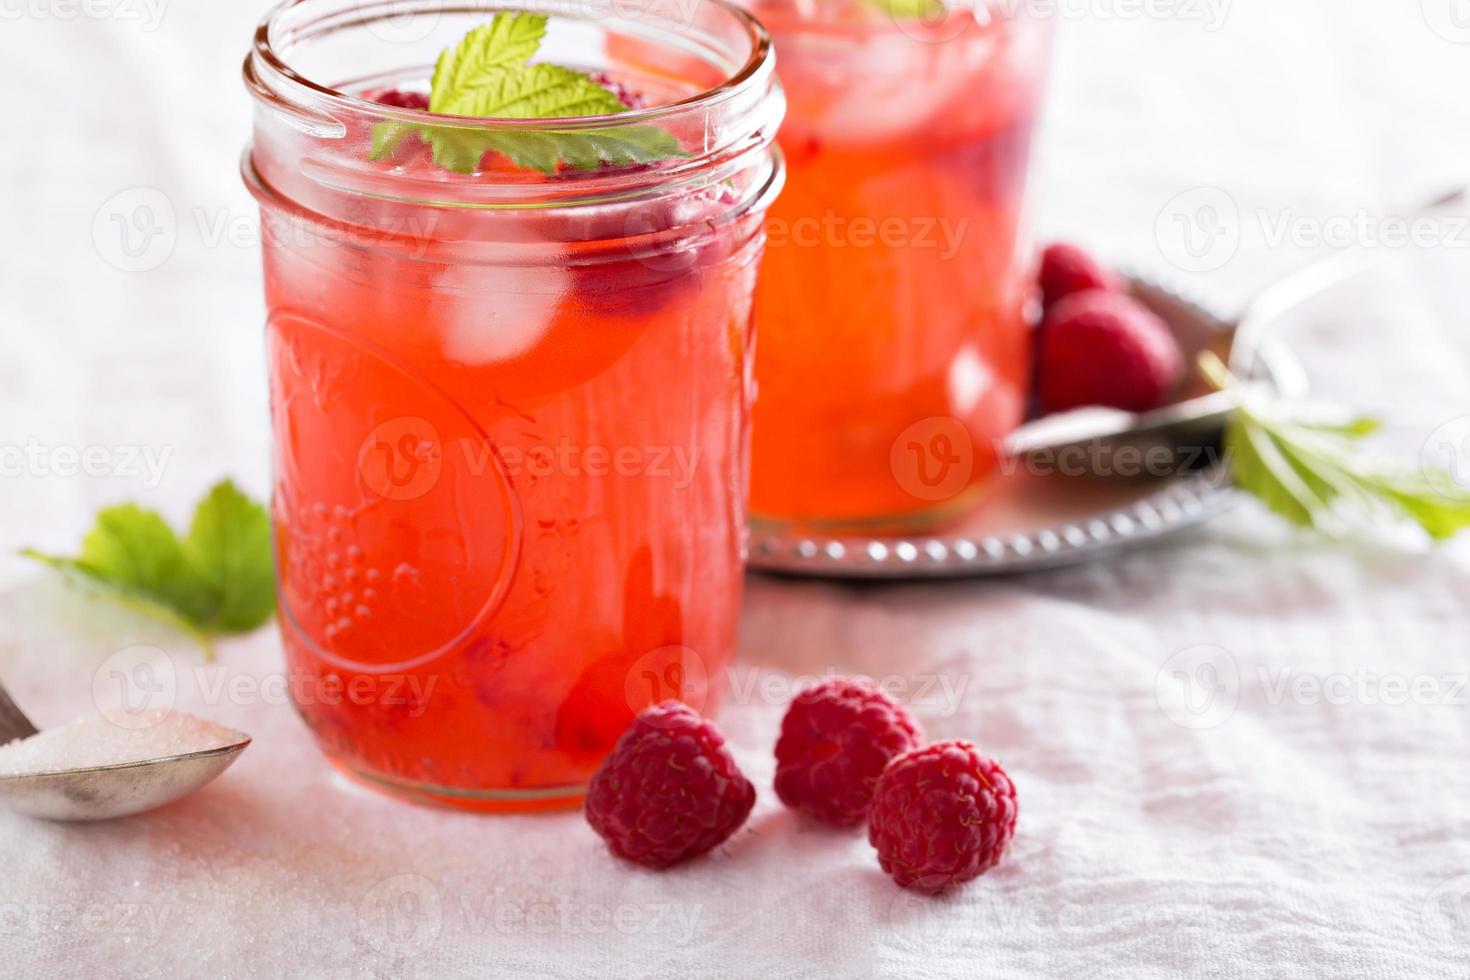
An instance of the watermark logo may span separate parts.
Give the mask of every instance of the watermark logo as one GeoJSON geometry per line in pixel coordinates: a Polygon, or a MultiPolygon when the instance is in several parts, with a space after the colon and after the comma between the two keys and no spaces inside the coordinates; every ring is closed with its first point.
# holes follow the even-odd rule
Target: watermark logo
{"type": "Polygon", "coordinates": [[[405,416],[388,420],[374,428],[361,445],[358,458],[359,472],[368,488],[384,499],[402,501],[417,499],[428,493],[437,483],[443,469],[443,454],[439,432],[431,423],[419,417],[405,416]]]}
{"type": "Polygon", "coordinates": [[[1470,249],[1470,218],[1463,215],[1422,214],[1415,216],[1376,214],[1365,208],[1323,216],[1301,214],[1291,207],[1274,212],[1263,208],[1254,213],[1265,246],[1272,249],[1291,247],[1304,250],[1321,248],[1344,249],[1355,247],[1377,250],[1389,250],[1445,248],[1470,249]]]}
{"type": "Polygon", "coordinates": [[[1216,728],[1228,721],[1238,705],[1240,693],[1240,672],[1234,656],[1225,648],[1213,645],[1198,645],[1179,651],[1171,656],[1157,672],[1155,680],[1155,696],[1159,707],[1167,718],[1183,728],[1200,731],[1216,728]]]}
{"type": "Polygon", "coordinates": [[[702,712],[709,696],[709,675],[704,659],[693,649],[680,645],[666,645],[650,651],[636,661],[626,675],[624,691],[627,704],[635,715],[647,706],[671,699],[681,701],[697,712],[702,712]]]}
{"type": "Polygon", "coordinates": [[[94,705],[120,727],[136,730],[152,727],[159,719],[158,713],[172,710],[176,704],[178,689],[178,675],[171,657],[162,648],[146,645],[136,645],[118,651],[106,658],[93,674],[92,690],[94,705]]]}
{"type": "Polygon", "coordinates": [[[168,6],[169,0],[0,0],[0,21],[18,21],[22,20],[70,22],[78,20],[111,21],[138,24],[143,32],[148,33],[158,30],[168,6]]]}
{"type": "Polygon", "coordinates": [[[414,955],[424,952],[437,940],[442,930],[444,917],[441,897],[435,884],[423,875],[401,874],[380,881],[367,892],[359,904],[357,919],[359,935],[375,951],[388,955],[414,955]]]}
{"type": "Polygon", "coordinates": [[[177,218],[172,201],[160,190],[150,187],[134,187],[115,194],[101,205],[94,216],[92,231],[93,243],[100,257],[108,264],[121,271],[134,273],[150,271],[159,267],[173,254],[178,238],[177,218]]]}
{"type": "Polygon", "coordinates": [[[1421,910],[1421,918],[1426,934],[1432,938],[1456,940],[1463,943],[1470,939],[1470,873],[1448,880],[1437,887],[1425,898],[1421,910]]]}
{"type": "Polygon", "coordinates": [[[1319,215],[1302,212],[1293,207],[1259,208],[1243,213],[1229,193],[1216,187],[1201,187],[1185,191],[1170,200],[1157,217],[1155,230],[1158,249],[1169,262],[1186,272],[1213,272],[1227,265],[1239,251],[1244,240],[1269,250],[1363,249],[1381,251],[1445,249],[1470,250],[1470,216],[1436,211],[1404,214],[1382,213],[1363,207],[1319,215]]]}
{"type": "Polygon", "coordinates": [[[0,903],[0,936],[24,936],[45,937],[54,943],[61,936],[121,936],[123,943],[150,948],[158,942],[180,909],[178,905],[126,902],[48,903],[7,901],[0,903]]]}
{"type": "MultiPolygon", "coordinates": [[[[610,903],[578,900],[561,893],[555,897],[509,900],[488,896],[461,896],[452,911],[456,913],[464,932],[474,936],[511,936],[515,935],[585,937],[646,935],[658,937],[665,946],[682,947],[694,942],[703,931],[703,905],[665,902],[637,903],[628,902],[610,903]]],[[[524,970],[517,970],[516,975],[525,976],[524,970]]]]}
{"type": "MultiPolygon", "coordinates": [[[[881,917],[880,942],[900,952],[921,955],[934,961],[960,954],[974,940],[977,918],[974,908],[949,896],[936,896],[907,888],[900,888],[888,902],[881,917]]],[[[937,887],[945,885],[942,875],[930,880],[921,878],[917,886],[931,885],[937,887]]]]}
{"type": "Polygon", "coordinates": [[[920,500],[937,501],[952,498],[968,486],[974,471],[975,457],[973,441],[968,430],[957,418],[937,416],[918,421],[907,427],[893,443],[890,453],[891,470],[900,487],[906,492],[920,500]]]}
{"type": "Polygon", "coordinates": [[[1100,477],[1135,479],[1141,477],[1164,478],[1219,469],[1229,462],[1230,452],[1214,445],[1143,446],[1126,444],[1114,446],[1100,441],[1063,446],[1053,451],[1018,454],[1007,452],[1004,440],[995,440],[999,472],[1007,476],[1022,473],[1035,476],[1100,477]]]}
{"type": "Polygon", "coordinates": [[[441,14],[437,8],[426,9],[414,0],[389,0],[386,4],[378,0],[360,0],[358,6],[367,18],[365,25],[369,33],[385,43],[396,45],[413,45],[428,39],[439,27],[441,14]]]}
{"type": "Polygon", "coordinates": [[[80,477],[95,478],[114,477],[139,480],[145,489],[156,489],[161,483],[173,452],[172,446],[128,445],[52,445],[43,443],[33,437],[22,444],[0,444],[0,478],[27,477],[69,479],[80,477]]]}
{"type": "Polygon", "coordinates": [[[870,216],[847,216],[830,209],[819,215],[805,215],[793,218],[779,216],[766,219],[767,244],[769,248],[828,249],[852,249],[921,250],[935,252],[940,261],[950,261],[958,255],[970,225],[969,217],[922,216],[874,218],[870,216]]]}
{"type": "Polygon", "coordinates": [[[1156,219],[1155,239],[1161,253],[1172,265],[1189,272],[1202,273],[1220,270],[1233,259],[1241,245],[1242,231],[1240,211],[1234,199],[1219,187],[1199,187],[1180,193],[1166,203],[1156,219]]]}
{"type": "Polygon", "coordinates": [[[1320,673],[1258,667],[1256,681],[1265,702],[1273,707],[1288,704],[1308,706],[1323,704],[1337,706],[1355,705],[1395,707],[1409,705],[1423,707],[1446,706],[1464,706],[1469,702],[1470,674],[1422,674],[1382,673],[1360,666],[1352,670],[1320,673]]]}
{"type": "Polygon", "coordinates": [[[1202,645],[1183,650],[1170,657],[1156,675],[1155,690],[1158,706],[1169,719],[1184,728],[1201,731],[1218,727],[1231,718],[1247,688],[1253,703],[1270,708],[1293,707],[1441,708],[1470,706],[1470,673],[1414,674],[1380,671],[1367,665],[1332,671],[1302,670],[1287,666],[1259,665],[1249,675],[1241,672],[1233,655],[1220,646],[1202,645]]]}
{"type": "Polygon", "coordinates": [[[1470,416],[1460,416],[1441,425],[1430,435],[1421,452],[1421,464],[1424,477],[1436,493],[1449,497],[1470,497],[1470,416]]]}
{"type": "Polygon", "coordinates": [[[792,675],[734,666],[727,668],[728,698],[734,704],[788,705],[799,696],[835,676],[865,681],[895,700],[930,717],[954,717],[959,711],[974,675],[966,673],[927,673],[870,675],[856,674],[835,666],[829,667],[821,674],[792,675]]]}
{"type": "Polygon", "coordinates": [[[580,445],[567,438],[528,446],[494,445],[481,438],[465,436],[445,441],[432,422],[414,415],[390,419],[376,426],[359,446],[358,470],[369,490],[388,500],[414,500],[430,492],[437,484],[447,464],[474,478],[499,471],[506,478],[528,477],[532,482],[557,476],[575,479],[639,478],[670,481],[675,490],[686,490],[696,482],[704,448],[696,445],[580,445]]]}
{"type": "Polygon", "coordinates": [[[1421,11],[1426,22],[1433,32],[1445,40],[1458,44],[1470,44],[1470,0],[1420,0],[1421,11]]]}

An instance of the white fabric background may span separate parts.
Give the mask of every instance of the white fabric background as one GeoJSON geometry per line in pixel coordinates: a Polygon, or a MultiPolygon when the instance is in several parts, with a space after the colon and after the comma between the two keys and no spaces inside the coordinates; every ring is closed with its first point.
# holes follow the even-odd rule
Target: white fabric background
{"type": "MultiPolygon", "coordinates": [[[[111,652],[138,642],[165,646],[178,668],[181,706],[252,732],[257,741],[227,777],[187,802],[149,817],[96,826],[53,826],[0,813],[0,962],[10,975],[1016,977],[1426,977],[1470,975],[1470,707],[1456,679],[1469,670],[1470,550],[1464,541],[1436,552],[1325,543],[1287,533],[1250,504],[1183,540],[1106,564],[994,583],[859,588],[753,579],[734,696],[720,718],[761,796],[748,827],[713,857],[663,875],[616,865],[576,815],[489,819],[407,806],[341,785],[289,708],[247,688],[279,671],[280,647],[270,631],[222,647],[219,665],[202,671],[186,643],[76,598],[12,554],[23,545],[70,549],[102,503],[144,497],[181,520],[198,493],[225,472],[264,493],[267,438],[254,210],[235,173],[249,118],[237,66],[263,4],[112,0],[93,7],[0,0],[0,65],[8,80],[0,196],[0,446],[40,445],[44,462],[0,478],[0,675],[43,725],[90,709],[92,674],[111,652]],[[831,668],[894,676],[916,687],[936,677],[964,697],[920,699],[932,735],[973,738],[1005,761],[1021,790],[1021,829],[1008,862],[948,901],[912,900],[885,880],[862,838],[802,828],[769,791],[783,683],[831,668]],[[1240,692],[1235,711],[1204,730],[1175,725],[1155,695],[1174,653],[1202,643],[1228,649],[1240,692]],[[155,188],[173,212],[174,250],[151,272],[121,272],[93,220],[139,201],[136,188],[155,188]],[[157,487],[131,470],[84,479],[51,472],[57,447],[136,447],[171,454],[157,487]],[[1366,676],[1334,705],[1280,680],[1366,676]],[[1395,704],[1383,678],[1430,678],[1424,703],[1395,704]],[[245,693],[209,698],[220,679],[246,684],[245,693]]],[[[1273,241],[1258,215],[1380,215],[1461,170],[1470,147],[1470,44],[1464,0],[1308,0],[1154,5],[1168,16],[1128,17],[1137,5],[1095,0],[1066,21],[1039,179],[1042,224],[1146,269],[1169,270],[1170,240],[1155,237],[1156,218],[1176,194],[1221,187],[1241,214],[1239,252],[1195,282],[1227,304],[1308,257],[1307,248],[1273,241]],[[1225,15],[1213,32],[1189,13],[1225,15]]],[[[1391,411],[1409,452],[1442,422],[1470,412],[1470,334],[1464,313],[1470,254],[1463,242],[1392,264],[1299,316],[1292,331],[1318,385],[1367,409],[1391,411]]]]}

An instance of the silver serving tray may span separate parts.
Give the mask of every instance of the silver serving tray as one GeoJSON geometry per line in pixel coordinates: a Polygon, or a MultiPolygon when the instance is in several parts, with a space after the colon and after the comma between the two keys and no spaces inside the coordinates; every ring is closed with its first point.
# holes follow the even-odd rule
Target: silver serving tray
{"type": "MultiPolygon", "coordinates": [[[[1004,467],[987,483],[982,500],[968,512],[929,533],[900,536],[823,533],[797,527],[756,524],[751,531],[749,567],[759,571],[814,577],[860,579],[933,579],[1007,574],[1084,562],[1152,542],[1198,524],[1228,507],[1235,498],[1226,466],[1217,458],[1200,469],[1153,477],[1119,477],[1040,475],[1027,465],[1004,467]]],[[[1169,323],[1190,364],[1201,349],[1214,349],[1224,357],[1231,352],[1237,324],[1172,288],[1136,276],[1131,278],[1133,293],[1169,323]]],[[[1263,342],[1250,358],[1231,357],[1248,378],[1296,398],[1306,395],[1307,381],[1297,360],[1279,343],[1263,342]]],[[[1220,437],[1218,416],[1190,435],[1190,445],[1206,445],[1220,437]]],[[[1158,444],[1157,433],[1144,426],[1135,445],[1158,444]]]]}

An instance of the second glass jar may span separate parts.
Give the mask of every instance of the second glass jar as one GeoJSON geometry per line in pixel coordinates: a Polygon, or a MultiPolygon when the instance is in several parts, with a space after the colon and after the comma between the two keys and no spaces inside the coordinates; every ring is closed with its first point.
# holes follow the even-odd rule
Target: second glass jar
{"type": "Polygon", "coordinates": [[[788,185],[772,209],[756,304],[757,346],[751,510],[753,518],[829,529],[923,526],[962,510],[979,497],[996,461],[998,444],[1024,417],[1030,380],[1027,306],[1032,292],[1032,252],[1025,221],[1028,160],[1049,64],[1052,24],[1021,5],[986,4],[922,16],[894,16],[863,0],[827,0],[806,6],[772,0],[752,6],[772,32],[789,109],[778,139],[788,164],[788,185]]]}

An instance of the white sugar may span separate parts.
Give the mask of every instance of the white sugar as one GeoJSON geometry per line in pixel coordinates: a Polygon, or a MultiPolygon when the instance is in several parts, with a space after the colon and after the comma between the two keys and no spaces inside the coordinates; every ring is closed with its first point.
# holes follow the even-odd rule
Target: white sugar
{"type": "Polygon", "coordinates": [[[139,762],[219,748],[239,742],[245,737],[242,733],[184,713],[163,709],[131,713],[119,708],[104,715],[92,715],[0,747],[0,776],[61,771],[71,769],[139,762]]]}

